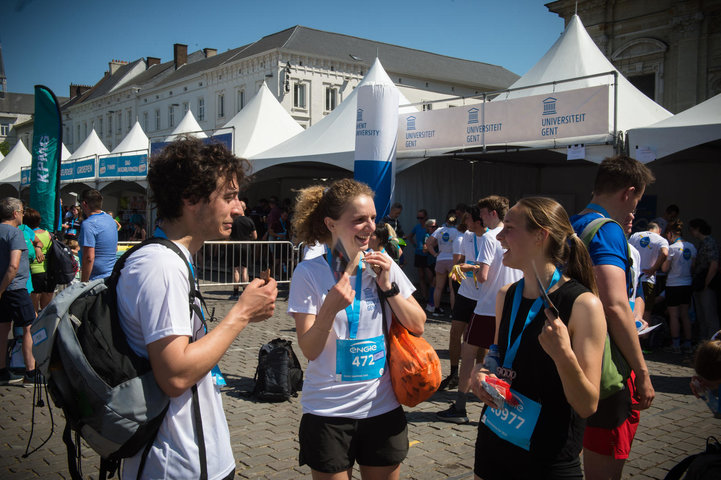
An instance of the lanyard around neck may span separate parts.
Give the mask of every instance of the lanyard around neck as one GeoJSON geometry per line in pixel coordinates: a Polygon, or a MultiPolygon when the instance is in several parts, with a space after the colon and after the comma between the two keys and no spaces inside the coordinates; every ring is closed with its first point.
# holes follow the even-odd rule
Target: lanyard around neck
{"type": "MultiPolygon", "coordinates": [[[[522,329],[512,344],[511,342],[512,334],[520,305],[524,283],[523,277],[517,285],[514,294],[508,334],[508,345],[504,359],[503,368],[511,369],[520,344],[521,339],[526,328],[540,311],[543,304],[542,296],[535,299],[527,315],[522,329]]],[[[546,292],[554,285],[558,282],[561,276],[559,270],[556,268],[546,292]]]]}
{"type": "MultiPolygon", "coordinates": [[[[362,283],[362,272],[361,268],[362,260],[362,255],[359,255],[359,260],[356,274],[355,297],[351,305],[345,308],[349,325],[349,339],[355,339],[357,335],[360,313],[360,307],[362,283]]],[[[331,266],[332,258],[331,253],[329,250],[326,257],[329,268],[331,268],[331,273],[333,273],[331,266]]]]}
{"type": "Polygon", "coordinates": [[[594,210],[595,211],[599,213],[604,217],[608,218],[612,218],[611,217],[607,210],[603,207],[597,204],[593,203],[589,203],[588,205],[587,203],[586,209],[594,210]]]}

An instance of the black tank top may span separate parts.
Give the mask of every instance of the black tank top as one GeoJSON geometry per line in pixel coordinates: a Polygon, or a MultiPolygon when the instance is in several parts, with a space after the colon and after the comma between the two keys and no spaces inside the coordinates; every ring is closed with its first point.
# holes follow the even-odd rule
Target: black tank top
{"type": "MultiPolygon", "coordinates": [[[[505,462],[505,478],[523,478],[529,473],[535,478],[543,478],[544,467],[577,459],[581,451],[585,421],[577,415],[566,400],[561,381],[554,362],[539,343],[538,337],[545,322],[545,315],[542,309],[524,331],[512,368],[517,373],[512,383],[513,389],[542,405],[539,418],[531,438],[530,452],[499,438],[483,424],[479,422],[479,430],[477,454],[488,455],[489,470],[484,478],[493,478],[497,475],[492,465],[497,463],[493,459],[511,459],[511,463],[505,462]]],[[[558,309],[561,319],[567,326],[576,297],[589,290],[575,280],[569,280],[548,296],[558,309]]],[[[499,330],[499,350],[502,364],[508,344],[508,334],[513,297],[519,283],[514,283],[506,293],[499,330]]],[[[528,312],[535,300],[522,298],[512,336],[513,341],[521,331],[528,312]]]]}

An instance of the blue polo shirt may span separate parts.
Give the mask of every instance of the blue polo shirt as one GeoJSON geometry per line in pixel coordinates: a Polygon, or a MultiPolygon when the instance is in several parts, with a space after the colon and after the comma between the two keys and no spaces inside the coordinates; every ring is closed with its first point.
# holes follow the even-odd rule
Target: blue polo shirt
{"type": "Polygon", "coordinates": [[[90,276],[90,280],[109,277],[116,261],[117,244],[118,240],[117,231],[117,226],[111,216],[104,212],[100,212],[92,215],[82,222],[78,239],[79,247],[93,247],[95,250],[95,258],[92,271],[90,276]]]}

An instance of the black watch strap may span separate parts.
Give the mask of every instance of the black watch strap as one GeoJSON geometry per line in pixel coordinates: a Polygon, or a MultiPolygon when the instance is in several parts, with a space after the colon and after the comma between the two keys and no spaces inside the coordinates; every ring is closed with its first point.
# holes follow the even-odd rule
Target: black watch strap
{"type": "Polygon", "coordinates": [[[400,292],[398,285],[394,282],[391,283],[391,287],[389,290],[385,291],[379,290],[380,293],[382,297],[387,299],[388,298],[398,295],[400,292]]]}

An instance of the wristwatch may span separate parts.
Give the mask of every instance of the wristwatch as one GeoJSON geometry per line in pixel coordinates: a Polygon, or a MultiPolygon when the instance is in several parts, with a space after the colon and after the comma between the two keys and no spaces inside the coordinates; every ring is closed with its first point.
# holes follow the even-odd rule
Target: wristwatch
{"type": "Polygon", "coordinates": [[[398,285],[394,282],[391,283],[391,287],[389,290],[385,291],[380,290],[379,292],[381,296],[382,297],[387,299],[388,298],[398,295],[400,292],[398,285]]]}

